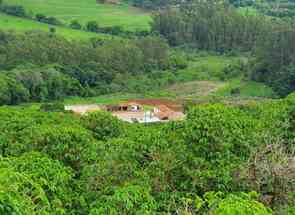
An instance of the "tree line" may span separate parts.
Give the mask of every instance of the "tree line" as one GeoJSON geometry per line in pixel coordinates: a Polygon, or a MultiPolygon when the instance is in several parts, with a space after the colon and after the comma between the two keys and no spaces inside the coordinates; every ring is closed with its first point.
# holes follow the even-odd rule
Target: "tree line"
{"type": "Polygon", "coordinates": [[[47,33],[35,31],[19,34],[11,32],[0,32],[0,104],[16,104],[28,101],[42,101],[60,99],[70,95],[85,96],[91,96],[105,94],[115,92],[139,92],[148,90],[164,84],[168,84],[169,78],[160,79],[161,76],[169,77],[169,70],[186,67],[186,60],[179,56],[170,54],[169,47],[164,39],[150,36],[138,38],[131,40],[120,39],[108,40],[93,39],[88,41],[69,41],[52,33],[47,33]]]}
{"type": "Polygon", "coordinates": [[[219,53],[230,53],[235,54],[249,52],[255,59],[250,69],[244,74],[254,80],[258,80],[266,83],[276,90],[279,95],[284,96],[295,90],[293,73],[294,69],[294,42],[292,39],[295,35],[293,19],[282,19],[272,18],[256,13],[243,13],[230,5],[222,1],[195,1],[191,4],[183,4],[178,8],[172,7],[164,9],[157,13],[154,17],[154,21],[152,25],[153,30],[167,39],[170,45],[177,46],[192,47],[196,49],[218,52],[219,53]]]}
{"type": "Polygon", "coordinates": [[[223,53],[233,51],[252,51],[265,34],[270,30],[271,22],[265,16],[257,14],[242,14],[237,10],[224,2],[214,1],[207,2],[201,1],[196,1],[191,4],[183,4],[178,8],[172,7],[164,9],[155,15],[153,24],[152,25],[153,31],[157,32],[165,37],[171,45],[179,46],[188,44],[198,49],[204,49],[223,53]]]}
{"type": "Polygon", "coordinates": [[[264,82],[273,87],[281,96],[285,96],[295,90],[295,66],[294,68],[295,62],[295,48],[295,44],[293,38],[295,38],[295,31],[294,29],[295,25],[294,21],[289,21],[291,22],[280,23],[280,26],[278,27],[267,36],[264,41],[261,42],[256,52],[256,58],[253,62],[251,68],[252,69],[251,76],[253,80],[264,82]]]}

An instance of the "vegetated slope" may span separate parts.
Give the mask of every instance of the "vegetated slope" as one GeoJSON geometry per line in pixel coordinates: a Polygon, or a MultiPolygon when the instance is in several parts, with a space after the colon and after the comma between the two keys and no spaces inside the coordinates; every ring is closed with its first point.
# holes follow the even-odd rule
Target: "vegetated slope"
{"type": "MultiPolygon", "coordinates": [[[[106,95],[85,98],[77,97],[70,97],[65,100],[65,103],[70,104],[88,104],[92,103],[103,104],[108,104],[117,103],[128,100],[137,98],[141,99],[154,98],[166,98],[180,100],[190,100],[204,102],[213,99],[219,98],[225,101],[244,101],[277,97],[276,96],[275,92],[269,87],[264,84],[242,78],[239,75],[229,79],[225,80],[221,78],[224,74],[225,69],[237,64],[240,59],[244,59],[244,57],[220,56],[209,54],[205,57],[205,53],[200,56],[196,56],[191,59],[187,68],[173,72],[171,77],[171,73],[162,73],[162,75],[153,80],[153,86],[150,90],[133,92],[123,89],[119,92],[106,95]],[[171,80],[170,84],[165,84],[162,87],[157,85],[158,82],[163,83],[167,82],[166,78],[171,80]]],[[[137,86],[138,83],[148,85],[150,81],[140,76],[124,80],[124,86],[137,86]]]]}
{"type": "Polygon", "coordinates": [[[276,93],[274,92],[272,88],[262,83],[260,83],[253,81],[245,81],[238,79],[234,79],[224,84],[224,86],[220,88],[216,91],[214,93],[215,96],[232,96],[232,94],[238,94],[238,96],[242,98],[249,97],[257,97],[267,98],[276,97],[276,93]]]}
{"type": "Polygon", "coordinates": [[[177,71],[176,73],[178,78],[178,81],[183,82],[188,82],[196,80],[207,80],[211,79],[218,80],[220,79],[220,76],[224,68],[238,61],[239,61],[240,57],[225,56],[221,55],[211,54],[205,52],[197,56],[192,56],[189,63],[188,67],[186,69],[177,71]]]}
{"type": "Polygon", "coordinates": [[[237,71],[239,68],[233,68],[233,65],[239,65],[239,61],[247,61],[247,59],[243,57],[222,56],[210,55],[206,56],[195,57],[189,64],[188,68],[176,72],[176,83],[164,89],[163,91],[174,97],[181,99],[197,99],[201,97],[213,96],[224,97],[237,97],[241,98],[250,97],[260,97],[267,98],[276,96],[271,88],[262,83],[246,80],[241,77],[239,72],[233,77],[226,80],[223,80],[224,73],[227,68],[232,68],[233,71],[237,71]]]}
{"type": "Polygon", "coordinates": [[[0,13],[0,29],[3,30],[13,30],[17,32],[22,32],[34,30],[40,30],[44,31],[49,32],[50,28],[50,27],[54,27],[55,31],[56,34],[61,35],[68,39],[87,39],[97,37],[105,38],[110,37],[110,36],[103,34],[98,34],[89,32],[81,31],[63,27],[57,26],[52,26],[44,23],[40,23],[32,20],[15,17],[0,13]]]}
{"type": "Polygon", "coordinates": [[[184,98],[195,98],[201,96],[207,96],[217,91],[221,88],[223,88],[226,84],[222,82],[206,81],[191,81],[193,82],[188,82],[175,84],[167,88],[167,92],[174,93],[177,97],[184,98]]]}
{"type": "Polygon", "coordinates": [[[127,30],[133,31],[136,30],[149,30],[149,23],[151,19],[150,15],[142,10],[134,7],[132,7],[127,4],[114,5],[110,4],[97,4],[95,0],[65,0],[61,1],[57,0],[49,0],[45,1],[35,0],[4,0],[4,3],[14,5],[20,5],[24,7],[27,11],[33,15],[39,14],[43,14],[48,16],[52,16],[60,20],[65,23],[69,23],[73,20],[77,20],[83,24],[87,23],[89,21],[97,21],[99,25],[104,27],[108,26],[120,26],[127,30]]]}

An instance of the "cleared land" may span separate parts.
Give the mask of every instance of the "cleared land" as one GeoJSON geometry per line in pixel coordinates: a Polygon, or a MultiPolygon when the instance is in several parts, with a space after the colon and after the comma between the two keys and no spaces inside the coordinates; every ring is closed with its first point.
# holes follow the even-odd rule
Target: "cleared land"
{"type": "Polygon", "coordinates": [[[56,33],[65,37],[65,38],[72,39],[86,39],[95,37],[106,38],[110,38],[110,35],[92,33],[90,32],[86,32],[63,27],[53,26],[41,23],[31,20],[10,16],[0,13],[0,29],[5,30],[12,30],[17,32],[21,32],[33,30],[40,30],[44,31],[49,32],[50,27],[54,27],[56,29],[56,33]]]}
{"type": "Polygon", "coordinates": [[[61,0],[63,1],[57,0],[4,0],[5,4],[18,5],[22,5],[31,15],[42,14],[49,16],[53,16],[65,23],[69,23],[73,20],[77,20],[83,24],[89,21],[95,20],[102,26],[120,26],[127,30],[133,31],[138,30],[149,30],[150,26],[149,25],[151,18],[150,14],[140,9],[132,7],[127,4],[114,5],[108,4],[97,4],[95,0],[61,0]]]}
{"type": "Polygon", "coordinates": [[[166,89],[168,92],[175,95],[175,97],[182,98],[191,98],[207,96],[211,95],[225,86],[226,86],[226,83],[221,82],[207,81],[191,81],[193,82],[179,83],[175,84],[171,86],[166,89]]]}
{"type": "Polygon", "coordinates": [[[231,92],[238,90],[239,92],[238,96],[241,97],[258,97],[267,98],[276,97],[276,95],[274,91],[269,87],[262,83],[258,83],[253,81],[244,81],[239,79],[235,79],[228,82],[221,88],[214,93],[214,95],[219,96],[231,96],[231,92]]]}
{"type": "Polygon", "coordinates": [[[195,99],[199,98],[212,96],[223,97],[231,97],[248,98],[252,97],[263,98],[268,98],[276,96],[271,88],[261,83],[254,82],[250,81],[244,81],[237,79],[238,80],[227,81],[229,82],[213,81],[194,81],[182,83],[178,83],[171,86],[163,90],[172,97],[179,99],[195,99]],[[237,94],[233,94],[236,90],[237,94]]]}
{"type": "Polygon", "coordinates": [[[212,55],[204,56],[197,57],[192,61],[187,69],[181,70],[177,72],[177,83],[163,90],[163,91],[173,97],[180,98],[187,98],[192,99],[202,97],[212,96],[227,97],[231,97],[231,96],[244,98],[247,97],[259,97],[266,98],[276,96],[272,89],[264,84],[251,81],[244,80],[238,77],[231,80],[225,81],[220,81],[221,74],[224,68],[241,60],[247,60],[242,57],[218,56],[212,55]],[[237,95],[232,95],[233,91],[237,91],[237,95]]]}

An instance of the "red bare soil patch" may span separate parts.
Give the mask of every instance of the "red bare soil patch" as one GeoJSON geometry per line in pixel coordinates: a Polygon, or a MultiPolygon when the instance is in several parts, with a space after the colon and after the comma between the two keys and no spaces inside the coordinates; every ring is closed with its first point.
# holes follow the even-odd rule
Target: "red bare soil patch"
{"type": "Polygon", "coordinates": [[[130,100],[127,102],[132,102],[137,103],[141,105],[156,106],[165,106],[174,111],[182,112],[183,110],[183,106],[181,102],[173,101],[166,99],[133,99],[135,100],[130,100]]]}

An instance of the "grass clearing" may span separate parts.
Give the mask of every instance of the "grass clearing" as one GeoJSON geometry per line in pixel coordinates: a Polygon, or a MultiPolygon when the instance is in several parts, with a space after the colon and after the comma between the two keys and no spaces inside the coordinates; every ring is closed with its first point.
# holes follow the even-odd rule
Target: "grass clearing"
{"type": "Polygon", "coordinates": [[[269,87],[262,83],[258,83],[253,81],[245,81],[238,79],[230,81],[225,85],[225,86],[214,93],[214,95],[219,96],[233,96],[233,92],[235,94],[236,91],[236,96],[243,97],[258,97],[269,98],[276,97],[276,95],[274,91],[269,87]]]}
{"type": "Polygon", "coordinates": [[[226,85],[226,83],[214,81],[191,81],[193,82],[178,83],[171,86],[166,89],[170,94],[174,94],[175,97],[184,99],[185,98],[191,98],[207,96],[215,92],[226,85]]]}
{"type": "Polygon", "coordinates": [[[90,21],[97,21],[100,25],[104,27],[109,26],[120,26],[127,30],[133,31],[138,30],[149,30],[151,18],[150,14],[140,9],[136,8],[124,3],[118,5],[106,4],[97,4],[95,0],[61,0],[63,1],[57,0],[4,0],[4,3],[14,5],[21,5],[33,16],[37,14],[42,14],[55,17],[67,24],[71,22],[71,20],[77,20],[81,23],[84,24],[90,21]]]}
{"type": "Polygon", "coordinates": [[[106,38],[111,38],[111,36],[103,34],[99,34],[88,32],[81,31],[57,26],[53,26],[46,24],[40,23],[32,20],[15,17],[0,13],[0,29],[3,30],[12,30],[18,32],[22,32],[34,30],[41,30],[47,32],[49,32],[50,27],[54,27],[56,30],[56,34],[63,36],[66,38],[71,39],[82,39],[82,40],[91,38],[95,37],[106,38]]]}
{"type": "Polygon", "coordinates": [[[213,80],[218,81],[221,73],[225,67],[241,59],[240,57],[220,56],[213,55],[209,55],[207,56],[195,57],[190,63],[188,67],[186,69],[176,72],[177,80],[177,82],[186,82],[198,80],[213,80]]]}

